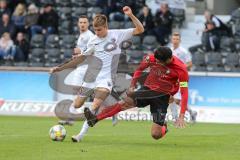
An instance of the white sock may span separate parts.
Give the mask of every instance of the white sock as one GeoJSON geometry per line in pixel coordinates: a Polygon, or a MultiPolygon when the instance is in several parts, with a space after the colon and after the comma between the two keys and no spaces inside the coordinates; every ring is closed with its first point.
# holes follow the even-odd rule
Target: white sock
{"type": "Polygon", "coordinates": [[[172,113],[173,120],[174,118],[176,120],[178,117],[178,105],[174,102],[170,104],[170,108],[172,113]]]}
{"type": "Polygon", "coordinates": [[[88,120],[84,121],[83,125],[81,129],[81,130],[77,136],[79,140],[83,138],[86,133],[87,133],[89,126],[87,122],[87,121],[88,120]]]}
{"type": "Polygon", "coordinates": [[[74,108],[74,104],[73,102],[69,108],[69,112],[73,114],[79,114],[79,113],[75,107],[74,108]]]}

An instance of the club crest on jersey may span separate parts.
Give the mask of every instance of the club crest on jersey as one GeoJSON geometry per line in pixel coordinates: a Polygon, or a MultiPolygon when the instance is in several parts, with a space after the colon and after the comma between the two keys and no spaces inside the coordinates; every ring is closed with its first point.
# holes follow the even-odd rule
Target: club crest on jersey
{"type": "Polygon", "coordinates": [[[145,59],[146,62],[150,62],[150,57],[148,56],[146,56],[145,59]]]}
{"type": "Polygon", "coordinates": [[[110,52],[116,49],[117,48],[116,39],[114,38],[110,40],[112,41],[110,42],[109,42],[104,46],[104,50],[108,52],[110,52]]]}

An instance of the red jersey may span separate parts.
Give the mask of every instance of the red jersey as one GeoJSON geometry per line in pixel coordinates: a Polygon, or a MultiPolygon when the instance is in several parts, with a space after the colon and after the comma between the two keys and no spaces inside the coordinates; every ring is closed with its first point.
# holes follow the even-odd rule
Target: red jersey
{"type": "Polygon", "coordinates": [[[181,102],[181,113],[185,113],[187,107],[188,97],[188,82],[189,78],[187,69],[185,64],[180,60],[177,57],[173,56],[171,63],[166,65],[163,65],[157,62],[153,54],[149,54],[151,55],[146,56],[137,69],[134,74],[131,84],[133,86],[135,86],[139,78],[144,70],[148,68],[150,69],[149,73],[144,83],[144,85],[152,90],[162,93],[173,95],[176,94],[180,87],[181,97],[182,97],[181,102]]]}

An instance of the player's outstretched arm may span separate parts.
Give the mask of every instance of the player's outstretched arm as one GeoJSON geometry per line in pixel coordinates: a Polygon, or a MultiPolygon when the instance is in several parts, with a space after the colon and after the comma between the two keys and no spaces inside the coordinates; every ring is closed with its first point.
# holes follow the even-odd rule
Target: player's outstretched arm
{"type": "Polygon", "coordinates": [[[84,61],[86,57],[84,55],[80,54],[81,55],[77,55],[74,59],[71,59],[68,61],[55,67],[51,68],[49,72],[52,73],[58,72],[69,68],[73,68],[76,67],[76,66],[84,61]]]}
{"type": "Polygon", "coordinates": [[[142,33],[144,32],[144,28],[142,24],[138,19],[138,18],[135,17],[132,12],[131,8],[127,6],[123,7],[123,11],[125,15],[126,14],[129,18],[130,17],[136,28],[134,29],[133,34],[133,35],[137,35],[142,33]]]}

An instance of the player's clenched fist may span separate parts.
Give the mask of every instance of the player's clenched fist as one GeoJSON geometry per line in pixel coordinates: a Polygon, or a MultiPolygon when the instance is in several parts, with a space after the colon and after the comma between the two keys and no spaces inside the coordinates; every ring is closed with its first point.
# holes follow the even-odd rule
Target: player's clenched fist
{"type": "Polygon", "coordinates": [[[50,74],[61,71],[59,67],[55,67],[51,68],[49,72],[50,74]]]}
{"type": "Polygon", "coordinates": [[[126,6],[122,8],[124,9],[123,10],[124,14],[128,15],[129,16],[133,14],[131,8],[127,6],[126,6]]]}

